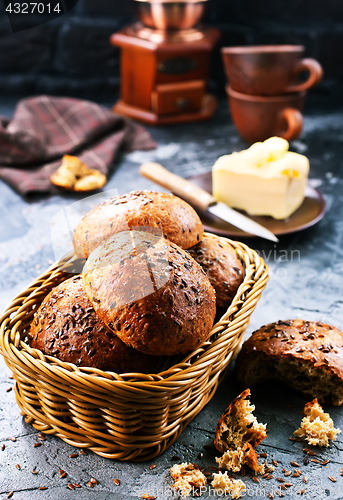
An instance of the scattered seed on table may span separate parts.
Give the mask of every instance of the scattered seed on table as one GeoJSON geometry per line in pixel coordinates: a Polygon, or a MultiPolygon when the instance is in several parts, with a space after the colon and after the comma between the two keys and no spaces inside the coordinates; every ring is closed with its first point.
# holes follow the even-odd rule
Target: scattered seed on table
{"type": "Polygon", "coordinates": [[[98,485],[98,481],[94,478],[91,478],[90,481],[92,484],[97,485],[98,485]]]}
{"type": "Polygon", "coordinates": [[[204,455],[202,452],[199,452],[197,457],[200,459],[202,459],[204,455]]]}
{"type": "Polygon", "coordinates": [[[294,472],[292,475],[292,477],[296,477],[294,478],[300,477],[301,474],[297,473],[299,472],[294,472]]]}
{"type": "Polygon", "coordinates": [[[20,464],[16,464],[16,466],[15,467],[19,470],[21,470],[21,468],[20,464]]]}
{"type": "Polygon", "coordinates": [[[114,484],[118,486],[120,485],[120,483],[119,479],[115,478],[114,480],[114,484]]]}
{"type": "Polygon", "coordinates": [[[38,437],[41,441],[45,441],[46,439],[45,435],[41,433],[38,433],[38,437]]]}
{"type": "Polygon", "coordinates": [[[278,466],[278,462],[276,460],[272,460],[272,464],[276,467],[278,466]]]}
{"type": "Polygon", "coordinates": [[[297,493],[301,495],[303,495],[305,492],[305,490],[299,490],[297,493]]]}
{"type": "Polygon", "coordinates": [[[311,449],[305,448],[304,447],[303,452],[304,452],[309,455],[312,456],[316,456],[317,454],[313,451],[311,449]]]}
{"type": "Polygon", "coordinates": [[[74,483],[75,488],[81,488],[81,485],[78,483],[74,483]]]}
{"type": "Polygon", "coordinates": [[[279,485],[279,488],[283,490],[286,490],[287,489],[285,485],[283,484],[279,485]]]}
{"type": "Polygon", "coordinates": [[[282,483],[285,482],[285,479],[277,477],[276,478],[277,481],[282,483]]]}
{"type": "Polygon", "coordinates": [[[43,487],[40,487],[37,489],[42,490],[46,490],[49,488],[45,486],[41,486],[43,487]]]}
{"type": "Polygon", "coordinates": [[[181,460],[181,457],[175,455],[171,457],[171,460],[174,460],[172,461],[177,460],[181,460]]]}
{"type": "Polygon", "coordinates": [[[340,470],[340,473],[342,477],[343,475],[343,466],[340,470]]]}
{"type": "Polygon", "coordinates": [[[60,478],[64,478],[68,475],[66,474],[68,473],[64,472],[60,474],[60,478]]]}
{"type": "Polygon", "coordinates": [[[320,463],[320,460],[316,459],[311,459],[310,461],[314,463],[320,463]]]}
{"type": "Polygon", "coordinates": [[[308,465],[309,461],[309,459],[307,455],[306,455],[303,460],[303,464],[306,465],[308,465]]]}
{"type": "Polygon", "coordinates": [[[287,472],[285,468],[283,468],[282,471],[283,473],[287,472]]]}
{"type": "Polygon", "coordinates": [[[7,393],[11,391],[12,391],[12,387],[8,387],[6,390],[7,393]]]}
{"type": "Polygon", "coordinates": [[[296,437],[289,437],[288,440],[296,442],[302,442],[303,440],[302,438],[296,437]]]}
{"type": "Polygon", "coordinates": [[[69,483],[68,486],[69,489],[74,490],[75,490],[75,486],[73,484],[69,483]]]}
{"type": "Polygon", "coordinates": [[[156,464],[152,464],[149,468],[151,469],[149,470],[152,470],[156,468],[156,464]]]}
{"type": "Polygon", "coordinates": [[[212,473],[208,471],[204,471],[204,475],[207,476],[211,476],[212,474],[212,473]]]}
{"type": "Polygon", "coordinates": [[[90,480],[87,484],[88,487],[93,488],[94,486],[92,482],[91,484],[90,480]]]}
{"type": "Polygon", "coordinates": [[[37,474],[39,473],[35,470],[31,470],[32,474],[37,474]]]}
{"type": "Polygon", "coordinates": [[[329,460],[325,460],[320,463],[321,465],[325,465],[329,463],[329,460]]]}
{"type": "Polygon", "coordinates": [[[12,442],[16,442],[18,440],[14,437],[10,437],[10,439],[12,442]]]}
{"type": "Polygon", "coordinates": [[[292,471],[287,471],[284,473],[286,477],[290,476],[292,473],[292,471]]]}
{"type": "Polygon", "coordinates": [[[284,497],[285,496],[284,493],[283,493],[280,491],[276,491],[276,494],[281,497],[284,497]]]}
{"type": "Polygon", "coordinates": [[[34,443],[33,446],[35,448],[39,447],[43,444],[40,442],[36,442],[38,443],[34,443]]]}
{"type": "Polygon", "coordinates": [[[260,481],[256,476],[252,476],[252,480],[253,480],[258,483],[260,483],[260,481]]]}
{"type": "Polygon", "coordinates": [[[80,455],[88,455],[87,452],[85,452],[82,448],[79,452],[80,455]]]}
{"type": "Polygon", "coordinates": [[[74,458],[78,457],[78,453],[73,453],[69,455],[70,458],[74,458]]]}
{"type": "Polygon", "coordinates": [[[5,449],[5,444],[2,444],[1,446],[1,450],[4,451],[5,449]]]}
{"type": "Polygon", "coordinates": [[[272,493],[270,491],[268,494],[268,498],[270,499],[274,499],[274,497],[272,493]]]}
{"type": "Polygon", "coordinates": [[[203,446],[203,449],[208,450],[212,450],[213,449],[212,445],[207,444],[203,446]]]}
{"type": "Polygon", "coordinates": [[[266,453],[262,453],[261,452],[260,457],[265,458],[267,458],[268,454],[266,453]]]}
{"type": "Polygon", "coordinates": [[[299,467],[299,464],[295,461],[290,461],[290,464],[294,467],[299,467]]]}
{"type": "Polygon", "coordinates": [[[12,497],[14,493],[14,491],[12,491],[8,493],[7,496],[8,499],[12,497]]]}
{"type": "Polygon", "coordinates": [[[271,474],[270,474],[265,478],[268,480],[272,479],[274,476],[271,474]]]}
{"type": "Polygon", "coordinates": [[[289,482],[285,482],[284,485],[284,486],[288,488],[293,486],[293,484],[289,482]]]}
{"type": "Polygon", "coordinates": [[[334,477],[330,476],[327,477],[333,482],[336,482],[337,481],[334,477]]]}
{"type": "Polygon", "coordinates": [[[268,477],[267,476],[270,474],[268,472],[262,475],[263,480],[264,479],[268,477]]]}
{"type": "Polygon", "coordinates": [[[212,472],[213,471],[217,472],[218,469],[215,467],[209,466],[209,468],[212,472]]]}
{"type": "Polygon", "coordinates": [[[308,483],[308,479],[307,476],[303,476],[303,481],[306,485],[308,483]]]}

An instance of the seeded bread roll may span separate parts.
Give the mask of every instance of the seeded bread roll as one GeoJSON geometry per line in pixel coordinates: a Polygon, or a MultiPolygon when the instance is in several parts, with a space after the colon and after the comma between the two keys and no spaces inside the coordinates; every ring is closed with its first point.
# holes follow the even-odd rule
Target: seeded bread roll
{"type": "Polygon", "coordinates": [[[251,399],[250,389],[245,389],[240,395],[236,397],[225,411],[218,422],[215,433],[215,439],[214,443],[217,450],[223,453],[227,450],[241,448],[248,442],[254,447],[258,445],[267,436],[266,431],[266,425],[258,423],[257,419],[252,413],[256,407],[250,404],[250,397],[251,399]]]}
{"type": "Polygon", "coordinates": [[[216,292],[216,297],[217,311],[224,313],[228,308],[232,301],[244,277],[244,273],[243,266],[234,249],[229,243],[225,243],[218,237],[214,235],[204,235],[202,240],[196,245],[188,250],[191,255],[202,267],[205,271],[210,281],[216,292]]]}
{"type": "Polygon", "coordinates": [[[251,336],[243,345],[236,362],[236,378],[244,386],[252,386],[270,379],[276,379],[297,390],[307,397],[316,398],[322,403],[329,403],[337,406],[343,404],[343,333],[336,328],[326,324],[295,319],[295,320],[280,321],[262,327],[251,336]]]}
{"type": "Polygon", "coordinates": [[[169,241],[141,231],[128,231],[117,234],[92,253],[87,262],[87,268],[83,276],[85,290],[97,313],[110,329],[118,335],[122,341],[140,351],[153,355],[172,355],[186,352],[194,348],[207,337],[212,327],[215,315],[215,292],[200,265],[193,260],[188,253],[169,241]]]}
{"type": "Polygon", "coordinates": [[[148,191],[136,191],[116,196],[94,208],[82,220],[75,230],[73,241],[74,249],[78,257],[88,257],[92,251],[116,233],[141,226],[148,226],[158,228],[165,237],[179,246],[185,249],[192,247],[203,238],[203,228],[200,218],[191,206],[181,199],[171,194],[148,191]]]}
{"type": "Polygon", "coordinates": [[[78,366],[98,368],[104,370],[114,371],[118,373],[131,372],[154,372],[160,359],[139,352],[127,346],[110,330],[105,325],[96,314],[84,291],[81,276],[76,276],[63,282],[52,290],[43,301],[36,314],[29,333],[29,343],[31,347],[41,350],[44,354],[54,356],[62,361],[73,363],[78,366]]]}

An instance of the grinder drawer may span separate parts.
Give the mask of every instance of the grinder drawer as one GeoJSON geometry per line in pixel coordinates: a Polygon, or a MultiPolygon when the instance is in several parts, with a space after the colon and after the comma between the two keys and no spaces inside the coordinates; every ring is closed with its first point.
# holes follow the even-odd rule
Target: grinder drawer
{"type": "Polygon", "coordinates": [[[158,115],[164,115],[195,111],[200,111],[202,100],[205,94],[205,82],[202,80],[194,80],[186,82],[166,84],[157,85],[155,89],[152,93],[152,110],[158,115]]]}

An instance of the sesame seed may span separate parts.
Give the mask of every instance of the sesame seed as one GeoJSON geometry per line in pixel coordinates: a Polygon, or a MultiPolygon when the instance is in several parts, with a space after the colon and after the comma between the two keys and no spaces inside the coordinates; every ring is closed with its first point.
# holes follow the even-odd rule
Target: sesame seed
{"type": "Polygon", "coordinates": [[[21,466],[18,464],[17,463],[15,467],[19,470],[21,470],[21,466]]]}
{"type": "Polygon", "coordinates": [[[286,490],[287,489],[285,485],[283,484],[279,485],[279,488],[283,490],[286,490]]]}
{"type": "Polygon", "coordinates": [[[272,460],[272,463],[275,467],[278,466],[278,462],[276,460],[272,460]]]}
{"type": "Polygon", "coordinates": [[[10,439],[12,442],[16,442],[18,440],[14,437],[10,437],[10,439]]]}
{"type": "Polygon", "coordinates": [[[67,474],[66,472],[62,472],[60,475],[60,478],[64,478],[68,475],[67,474]]]}
{"type": "Polygon", "coordinates": [[[90,480],[87,484],[88,487],[93,488],[94,486],[92,482],[91,484],[90,480]]]}
{"type": "Polygon", "coordinates": [[[268,494],[268,498],[270,499],[274,499],[274,495],[270,492],[268,494]]]}
{"type": "Polygon", "coordinates": [[[118,486],[120,485],[120,483],[119,479],[115,478],[114,480],[114,484],[118,486]]]}
{"type": "Polygon", "coordinates": [[[307,476],[303,476],[303,481],[306,485],[308,483],[308,479],[307,476]]]}
{"type": "Polygon", "coordinates": [[[285,482],[284,485],[284,486],[288,488],[293,486],[293,484],[289,482],[285,482]]]}
{"type": "Polygon", "coordinates": [[[270,474],[266,473],[262,475],[263,480],[264,479],[268,477],[267,476],[270,474]]]}
{"type": "Polygon", "coordinates": [[[74,490],[75,490],[75,486],[73,484],[69,483],[68,486],[69,489],[74,490]]]}
{"type": "Polygon", "coordinates": [[[285,474],[286,477],[290,476],[292,473],[291,471],[286,471],[285,474]]]}
{"type": "Polygon", "coordinates": [[[91,478],[90,481],[92,484],[97,485],[98,485],[98,481],[94,478],[91,478]]]}
{"type": "Polygon", "coordinates": [[[35,448],[39,447],[43,444],[40,442],[36,442],[38,443],[34,443],[33,446],[35,448]]]}
{"type": "Polygon", "coordinates": [[[270,474],[265,478],[268,480],[272,479],[274,476],[271,474],[270,474]]]}
{"type": "Polygon", "coordinates": [[[325,465],[330,462],[329,461],[329,460],[325,460],[321,462],[321,465],[325,465]]]}
{"type": "Polygon", "coordinates": [[[295,461],[290,461],[290,464],[294,467],[299,467],[299,464],[295,461]]]}
{"type": "Polygon", "coordinates": [[[282,483],[286,481],[282,478],[276,477],[276,479],[277,481],[282,483]]]}
{"type": "Polygon", "coordinates": [[[78,453],[73,453],[69,455],[70,458],[74,458],[78,457],[78,453]]]}
{"type": "Polygon", "coordinates": [[[314,463],[320,463],[320,460],[316,459],[311,459],[310,461],[314,463]]]}
{"type": "Polygon", "coordinates": [[[151,469],[149,470],[152,470],[156,468],[156,464],[152,464],[149,468],[151,469]]]}
{"type": "Polygon", "coordinates": [[[316,456],[316,453],[310,449],[306,448],[303,448],[303,452],[311,456],[316,456]]]}
{"type": "Polygon", "coordinates": [[[81,485],[78,483],[74,483],[75,488],[81,488],[81,485]]]}
{"type": "Polygon", "coordinates": [[[334,477],[330,476],[327,477],[333,482],[336,482],[337,481],[334,477]]]}

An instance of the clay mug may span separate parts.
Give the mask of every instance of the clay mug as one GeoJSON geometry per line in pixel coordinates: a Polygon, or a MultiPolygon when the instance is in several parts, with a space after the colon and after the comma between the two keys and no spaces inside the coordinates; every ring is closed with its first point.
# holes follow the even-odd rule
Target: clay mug
{"type": "Polygon", "coordinates": [[[281,95],[281,94],[298,92],[309,89],[318,83],[322,79],[323,73],[322,67],[316,59],[306,58],[302,58],[305,48],[300,45],[276,45],[268,46],[225,47],[221,49],[222,57],[227,78],[228,78],[230,87],[237,92],[254,95],[281,95]],[[298,79],[303,71],[308,71],[308,78],[302,82],[298,79]]]}
{"type": "Polygon", "coordinates": [[[262,141],[273,136],[278,136],[290,140],[296,139],[301,134],[303,127],[303,117],[301,113],[305,102],[306,92],[302,91],[297,93],[278,96],[256,96],[239,93],[227,85],[226,89],[229,101],[229,105],[233,121],[238,131],[242,138],[249,142],[253,142],[262,141]]]}

